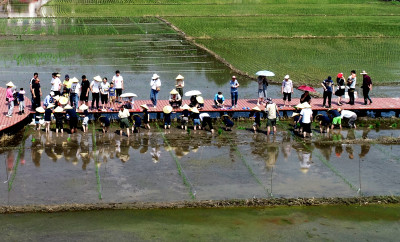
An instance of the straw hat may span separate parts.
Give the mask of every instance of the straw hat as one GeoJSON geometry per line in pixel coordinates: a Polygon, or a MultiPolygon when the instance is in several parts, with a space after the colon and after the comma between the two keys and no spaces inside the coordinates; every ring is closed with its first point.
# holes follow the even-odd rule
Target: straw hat
{"type": "Polygon", "coordinates": [[[176,78],[176,80],[183,80],[184,78],[180,73],[176,78]]]}
{"type": "Polygon", "coordinates": [[[63,105],[66,105],[68,102],[68,98],[66,97],[62,97],[59,99],[59,103],[63,105]]]}
{"type": "Polygon", "coordinates": [[[304,107],[305,106],[301,103],[297,105],[294,107],[297,109],[303,109],[304,107]]]}
{"type": "Polygon", "coordinates": [[[51,103],[47,106],[47,108],[51,108],[55,107],[55,105],[51,103]]]}
{"type": "Polygon", "coordinates": [[[86,110],[89,108],[87,105],[83,104],[79,107],[79,110],[83,110],[81,111],[86,110]]]}
{"type": "Polygon", "coordinates": [[[176,89],[172,89],[174,90],[171,90],[170,94],[178,94],[177,90],[176,89]]]}
{"type": "Polygon", "coordinates": [[[197,96],[196,99],[198,103],[203,104],[204,104],[204,100],[201,96],[197,96]]]}
{"type": "Polygon", "coordinates": [[[294,117],[299,115],[301,114],[297,113],[294,112],[291,117],[294,117]]]}
{"type": "Polygon", "coordinates": [[[80,81],[75,77],[73,77],[73,78],[69,80],[73,83],[77,83],[80,81]]]}
{"type": "Polygon", "coordinates": [[[54,112],[59,113],[63,112],[65,110],[63,108],[59,106],[60,107],[57,107],[54,111],[54,112]]]}
{"type": "Polygon", "coordinates": [[[102,78],[98,75],[98,76],[93,77],[94,80],[98,82],[102,82],[102,78]]]}
{"type": "Polygon", "coordinates": [[[284,79],[289,79],[291,77],[289,75],[285,75],[284,79]]]}
{"type": "Polygon", "coordinates": [[[199,113],[199,110],[195,107],[193,107],[191,111],[194,113],[199,113]]]}
{"type": "Polygon", "coordinates": [[[341,108],[337,108],[337,111],[340,112],[342,111],[341,108]]]}
{"type": "Polygon", "coordinates": [[[139,106],[143,108],[145,109],[149,109],[147,105],[146,104],[143,104],[139,106]]]}
{"type": "Polygon", "coordinates": [[[169,106],[164,106],[163,108],[163,112],[167,114],[171,113],[173,109],[172,106],[168,105],[169,106]]]}
{"type": "Polygon", "coordinates": [[[368,72],[367,74],[365,70],[364,70],[359,74],[364,75],[368,74],[368,72]]]}
{"type": "Polygon", "coordinates": [[[184,110],[189,110],[191,108],[186,104],[181,108],[184,110]]]}
{"type": "Polygon", "coordinates": [[[306,103],[303,103],[303,107],[306,108],[311,108],[311,106],[308,102],[304,102],[306,103]]]}
{"type": "Polygon", "coordinates": [[[15,86],[11,81],[5,85],[8,87],[14,87],[15,86]]]}
{"type": "Polygon", "coordinates": [[[37,111],[35,112],[44,113],[45,111],[43,107],[38,107],[35,109],[37,111]]]}
{"type": "Polygon", "coordinates": [[[228,117],[229,119],[229,115],[227,114],[225,114],[221,116],[221,118],[224,117],[228,117]]]}
{"type": "Polygon", "coordinates": [[[73,109],[73,107],[68,104],[64,107],[65,110],[69,109],[73,109]]]}
{"type": "Polygon", "coordinates": [[[60,99],[60,96],[58,95],[52,98],[57,101],[60,99]]]}
{"type": "Polygon", "coordinates": [[[257,106],[256,106],[251,109],[254,111],[261,111],[261,109],[257,106]]]}
{"type": "Polygon", "coordinates": [[[61,77],[61,75],[62,74],[58,73],[57,72],[56,77],[61,77]]]}
{"type": "Polygon", "coordinates": [[[158,79],[160,77],[156,74],[153,74],[152,79],[155,80],[153,79],[158,79]]]}

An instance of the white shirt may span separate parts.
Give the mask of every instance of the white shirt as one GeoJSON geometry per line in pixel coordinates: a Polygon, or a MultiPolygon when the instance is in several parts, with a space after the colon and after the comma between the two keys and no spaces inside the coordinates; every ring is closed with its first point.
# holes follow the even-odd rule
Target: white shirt
{"type": "Polygon", "coordinates": [[[203,118],[206,117],[210,117],[208,113],[201,113],[199,116],[200,120],[203,121],[203,118]]]}
{"type": "Polygon", "coordinates": [[[348,110],[342,110],[341,113],[341,119],[345,118],[349,118],[357,114],[353,112],[348,110]]]}
{"type": "Polygon", "coordinates": [[[108,91],[110,87],[110,85],[107,81],[106,83],[102,82],[101,82],[100,86],[101,88],[100,90],[102,95],[108,94],[108,91]]]}
{"type": "Polygon", "coordinates": [[[292,85],[292,80],[289,79],[288,81],[283,80],[282,85],[284,94],[285,93],[291,93],[292,91],[293,83],[292,85]]]}
{"type": "Polygon", "coordinates": [[[276,117],[277,107],[275,103],[271,103],[273,104],[267,104],[267,107],[266,105],[265,111],[268,112],[268,119],[276,119],[276,117]]]}
{"type": "Polygon", "coordinates": [[[352,75],[351,75],[347,78],[353,81],[352,82],[349,87],[350,88],[355,88],[356,84],[356,75],[353,79],[352,75]]]}
{"type": "Polygon", "coordinates": [[[300,114],[302,117],[302,123],[311,123],[311,119],[312,113],[313,113],[311,108],[306,108],[301,110],[300,114]]]}
{"type": "Polygon", "coordinates": [[[152,79],[150,83],[151,89],[156,90],[158,86],[159,88],[161,85],[161,80],[159,79],[155,79],[157,80],[152,79]]]}
{"type": "Polygon", "coordinates": [[[60,91],[61,80],[57,77],[55,78],[53,78],[51,82],[52,86],[51,91],[60,91]]]}
{"type": "Polygon", "coordinates": [[[79,83],[75,82],[71,84],[70,92],[73,93],[78,93],[81,87],[81,85],[79,83]]]}
{"type": "Polygon", "coordinates": [[[99,90],[100,86],[99,82],[93,80],[91,83],[92,91],[94,93],[99,93],[99,90]]]}
{"type": "Polygon", "coordinates": [[[130,115],[129,110],[124,108],[123,111],[119,111],[118,116],[120,119],[124,118],[128,118],[130,115]]]}
{"type": "Polygon", "coordinates": [[[114,75],[112,79],[112,80],[114,83],[114,87],[117,89],[122,89],[123,78],[120,74],[119,76],[114,75]]]}

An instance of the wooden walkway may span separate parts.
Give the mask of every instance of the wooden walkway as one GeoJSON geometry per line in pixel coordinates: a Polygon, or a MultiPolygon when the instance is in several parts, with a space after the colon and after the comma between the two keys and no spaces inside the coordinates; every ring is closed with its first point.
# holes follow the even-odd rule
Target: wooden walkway
{"type": "Polygon", "coordinates": [[[25,113],[21,115],[18,115],[19,109],[18,105],[14,106],[13,115],[11,118],[5,116],[8,112],[8,106],[5,100],[6,100],[6,88],[4,88],[0,87],[0,100],[2,100],[2,105],[0,105],[0,134],[7,133],[12,133],[13,131],[17,131],[19,130],[24,126],[31,121],[30,114],[31,107],[31,103],[30,99],[26,95],[25,98],[25,113]]]}

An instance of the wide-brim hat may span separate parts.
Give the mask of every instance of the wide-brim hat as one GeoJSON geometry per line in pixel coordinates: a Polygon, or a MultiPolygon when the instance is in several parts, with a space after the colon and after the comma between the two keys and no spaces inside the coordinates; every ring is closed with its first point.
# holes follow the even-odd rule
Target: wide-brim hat
{"type": "Polygon", "coordinates": [[[64,109],[63,108],[59,106],[60,107],[57,107],[54,111],[54,112],[59,113],[64,111],[64,109]]]}
{"type": "Polygon", "coordinates": [[[180,73],[176,78],[176,80],[183,80],[184,78],[180,73]]]}
{"type": "Polygon", "coordinates": [[[149,109],[147,105],[146,104],[143,104],[139,106],[143,108],[145,109],[149,109]]]}
{"type": "Polygon", "coordinates": [[[86,104],[82,104],[79,108],[79,110],[82,110],[83,111],[88,109],[89,108],[86,104]]]}
{"type": "Polygon", "coordinates": [[[294,112],[291,117],[294,117],[299,115],[301,114],[297,113],[294,112]]]}
{"type": "Polygon", "coordinates": [[[189,110],[190,108],[187,104],[183,104],[185,105],[181,108],[184,110],[189,110]]]}
{"type": "Polygon", "coordinates": [[[35,111],[40,113],[44,113],[45,111],[43,107],[37,107],[35,110],[35,111]]]}
{"type": "Polygon", "coordinates": [[[64,107],[65,110],[69,109],[73,109],[73,107],[68,104],[64,107]]]}
{"type": "Polygon", "coordinates": [[[256,106],[251,109],[254,111],[261,111],[261,109],[257,106],[256,106]]]}
{"type": "Polygon", "coordinates": [[[194,113],[199,113],[199,110],[195,107],[193,107],[191,111],[194,113]]]}
{"type": "Polygon", "coordinates": [[[73,78],[69,80],[73,83],[77,83],[80,81],[75,77],[73,77],[73,78]]]}
{"type": "Polygon", "coordinates": [[[59,103],[63,105],[66,105],[68,102],[69,101],[67,97],[62,97],[59,99],[59,103]]]}
{"type": "Polygon", "coordinates": [[[305,106],[301,103],[297,105],[294,107],[297,109],[303,109],[304,107],[305,106]]]}
{"type": "Polygon", "coordinates": [[[56,73],[56,77],[61,77],[61,74],[60,73],[56,73]]]}
{"type": "Polygon", "coordinates": [[[160,77],[156,74],[153,74],[152,79],[158,79],[160,77]]]}
{"type": "Polygon", "coordinates": [[[52,98],[57,101],[60,99],[60,96],[58,95],[52,98]]]}
{"type": "Polygon", "coordinates": [[[285,75],[284,79],[289,79],[291,77],[289,75],[285,75]]]}
{"type": "Polygon", "coordinates": [[[229,119],[229,115],[227,114],[225,114],[221,116],[221,118],[224,117],[228,117],[229,119]]]}
{"type": "Polygon", "coordinates": [[[364,69],[360,74],[363,75],[368,74],[364,69]]]}
{"type": "Polygon", "coordinates": [[[93,77],[94,80],[98,82],[102,82],[102,78],[98,75],[98,76],[93,77]]]}
{"type": "Polygon", "coordinates": [[[55,105],[51,103],[51,104],[48,105],[47,108],[51,108],[55,107],[55,105]]]}
{"type": "Polygon", "coordinates": [[[311,108],[311,106],[308,102],[304,102],[306,103],[303,103],[303,107],[306,108],[311,108]]]}
{"type": "Polygon", "coordinates": [[[5,85],[8,87],[14,87],[15,86],[11,81],[5,85]]]}
{"type": "Polygon", "coordinates": [[[169,93],[174,95],[175,93],[175,95],[178,94],[178,93],[176,89],[172,89],[174,90],[170,90],[172,91],[169,93]]]}
{"type": "Polygon", "coordinates": [[[196,99],[198,103],[203,104],[204,104],[204,100],[203,97],[199,96],[197,96],[196,99]]]}
{"type": "Polygon", "coordinates": [[[164,106],[163,108],[163,112],[167,114],[171,113],[173,109],[172,106],[168,105],[169,106],[164,106]]]}

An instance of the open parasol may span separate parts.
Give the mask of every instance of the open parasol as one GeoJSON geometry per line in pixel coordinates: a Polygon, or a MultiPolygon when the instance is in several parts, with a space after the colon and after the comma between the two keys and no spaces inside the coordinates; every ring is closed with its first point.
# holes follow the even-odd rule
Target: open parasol
{"type": "Polygon", "coordinates": [[[255,74],[258,76],[262,76],[271,77],[275,76],[275,74],[273,72],[265,70],[261,70],[263,71],[259,71],[255,74]]]}
{"type": "Polygon", "coordinates": [[[137,97],[137,95],[133,93],[125,93],[119,96],[122,98],[137,97]]]}
{"type": "Polygon", "coordinates": [[[297,88],[299,90],[312,92],[316,92],[316,90],[312,87],[304,85],[300,86],[297,88]]]}
{"type": "Polygon", "coordinates": [[[184,94],[184,95],[188,97],[191,96],[195,96],[203,94],[199,91],[197,90],[192,90],[187,92],[184,94]]]}

